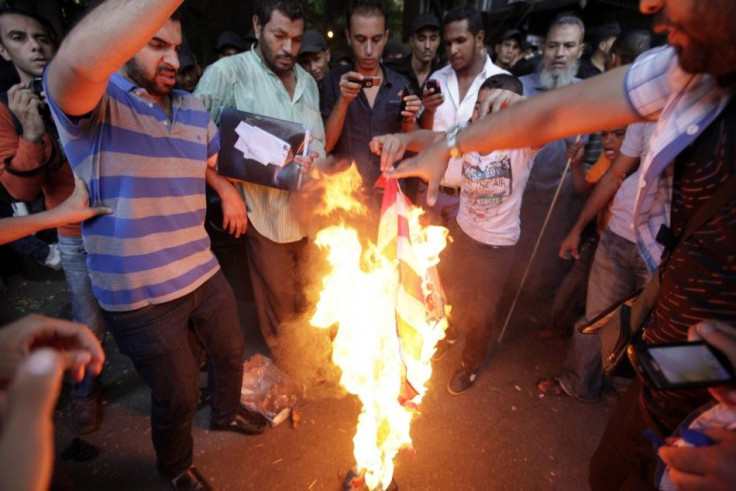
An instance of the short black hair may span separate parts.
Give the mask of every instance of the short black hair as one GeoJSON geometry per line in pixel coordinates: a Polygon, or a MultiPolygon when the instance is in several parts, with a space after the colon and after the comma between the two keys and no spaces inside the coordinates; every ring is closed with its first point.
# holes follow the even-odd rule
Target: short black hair
{"type": "Polygon", "coordinates": [[[306,26],[306,11],[301,0],[260,0],[255,4],[254,14],[260,22],[261,26],[265,26],[271,19],[273,11],[277,10],[293,21],[303,19],[306,26]]]}
{"type": "Polygon", "coordinates": [[[523,95],[523,86],[518,77],[508,74],[496,74],[486,79],[481,85],[479,90],[489,89],[493,89],[497,88],[511,91],[519,95],[523,95]]]}
{"type": "MultiPolygon", "coordinates": [[[[0,9],[0,17],[11,14],[24,16],[32,19],[38,22],[43,27],[52,43],[54,46],[58,46],[58,41],[57,34],[51,23],[45,18],[39,15],[35,14],[20,9],[10,8],[5,9],[0,9]]],[[[2,44],[2,39],[0,35],[0,44],[2,44]]]]}
{"type": "Polygon", "coordinates": [[[472,6],[468,4],[464,4],[454,8],[446,13],[443,19],[443,28],[453,22],[467,20],[469,31],[474,35],[475,35],[484,30],[483,20],[480,12],[472,6]]]}
{"type": "Polygon", "coordinates": [[[617,55],[623,65],[632,63],[640,54],[650,49],[652,44],[652,36],[649,31],[642,29],[624,30],[617,38],[611,48],[611,53],[617,55]]]}
{"type": "Polygon", "coordinates": [[[382,0],[354,0],[350,2],[346,11],[346,28],[349,32],[351,24],[351,19],[353,15],[361,15],[369,17],[376,16],[382,16],[384,19],[384,23],[385,29],[388,29],[388,12],[386,7],[382,0]]]}

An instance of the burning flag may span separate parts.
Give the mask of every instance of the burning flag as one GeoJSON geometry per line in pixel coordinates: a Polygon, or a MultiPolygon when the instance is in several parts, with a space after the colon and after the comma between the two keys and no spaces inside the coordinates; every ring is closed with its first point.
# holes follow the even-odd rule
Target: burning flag
{"type": "MultiPolygon", "coordinates": [[[[326,228],[316,235],[315,244],[327,250],[331,272],[325,276],[316,311],[310,322],[316,327],[327,328],[335,324],[339,326],[333,342],[332,360],[342,369],[341,384],[360,399],[362,408],[353,442],[357,468],[369,489],[387,489],[393,477],[393,460],[400,448],[411,448],[410,424],[426,390],[426,385],[431,375],[431,357],[447,326],[444,298],[435,266],[440,252],[446,245],[447,230],[441,227],[427,226],[421,223],[422,210],[413,206],[401,192],[395,180],[387,180],[385,189],[377,244],[363,248],[355,229],[343,225],[326,228]]],[[[356,172],[353,166],[347,174],[356,172]]]]}

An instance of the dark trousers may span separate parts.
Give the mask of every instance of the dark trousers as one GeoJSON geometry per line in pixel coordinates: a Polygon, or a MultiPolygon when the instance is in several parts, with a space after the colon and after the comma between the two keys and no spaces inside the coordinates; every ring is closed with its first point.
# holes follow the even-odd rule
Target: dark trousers
{"type": "Polygon", "coordinates": [[[261,332],[268,345],[272,348],[281,323],[292,319],[303,308],[305,301],[300,279],[300,269],[308,243],[306,238],[295,242],[285,243],[277,243],[260,234],[251,223],[247,229],[246,235],[247,239],[248,264],[261,332]]]}
{"type": "Polygon", "coordinates": [[[220,271],[194,291],[180,298],[161,304],[147,306],[133,311],[121,312],[104,312],[107,325],[121,352],[131,358],[137,371],[151,390],[151,419],[153,444],[156,451],[159,471],[167,477],[174,477],[188,468],[192,464],[193,444],[191,433],[192,420],[198,405],[199,366],[190,346],[187,334],[190,330],[206,352],[213,419],[227,418],[238,410],[242,380],[242,356],[245,348],[232,290],[220,271]]]}
{"type": "Polygon", "coordinates": [[[447,291],[448,299],[452,307],[453,321],[461,332],[465,332],[466,337],[462,360],[463,364],[475,370],[481,365],[490,346],[495,344],[498,331],[497,309],[507,276],[513,262],[514,248],[510,246],[494,246],[481,243],[471,238],[453,221],[450,229],[453,240],[440,262],[444,278],[448,278],[447,291]]]}

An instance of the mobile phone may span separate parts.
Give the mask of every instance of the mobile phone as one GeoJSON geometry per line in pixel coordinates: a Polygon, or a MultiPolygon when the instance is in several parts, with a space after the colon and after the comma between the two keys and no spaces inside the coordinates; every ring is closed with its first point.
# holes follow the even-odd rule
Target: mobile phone
{"type": "Polygon", "coordinates": [[[29,82],[28,87],[34,94],[40,98],[43,90],[43,87],[42,78],[38,77],[36,77],[29,82]]]}
{"type": "Polygon", "coordinates": [[[434,89],[433,95],[434,94],[440,94],[441,92],[440,84],[438,80],[432,79],[428,79],[425,83],[425,90],[429,90],[430,88],[434,89]]]}
{"type": "Polygon", "coordinates": [[[725,354],[703,341],[694,342],[648,345],[643,343],[631,344],[627,349],[627,353],[632,364],[644,381],[657,389],[667,390],[697,388],[731,384],[736,384],[736,375],[734,368],[725,354]]]}
{"type": "Polygon", "coordinates": [[[400,114],[406,110],[406,102],[403,98],[409,95],[413,95],[413,91],[411,87],[409,85],[405,85],[402,89],[401,94],[402,92],[402,95],[400,107],[398,117],[398,121],[402,121],[404,117],[400,114]]]}
{"type": "Polygon", "coordinates": [[[365,77],[362,79],[355,78],[349,76],[348,81],[359,84],[364,88],[369,88],[375,86],[380,85],[381,79],[378,77],[365,77]]]}

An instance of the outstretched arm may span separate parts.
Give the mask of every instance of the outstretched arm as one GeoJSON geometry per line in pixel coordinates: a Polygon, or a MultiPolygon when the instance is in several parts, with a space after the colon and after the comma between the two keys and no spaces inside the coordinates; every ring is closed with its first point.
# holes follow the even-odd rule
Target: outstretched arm
{"type": "Polygon", "coordinates": [[[104,93],[110,76],[152,39],[156,33],[165,23],[183,0],[108,0],[93,10],[68,34],[48,69],[47,84],[51,97],[67,115],[80,116],[88,113],[94,109],[104,93]]]}
{"type": "MultiPolygon", "coordinates": [[[[527,99],[501,111],[504,105],[508,104],[509,91],[495,91],[496,100],[492,101],[492,114],[481,119],[458,134],[457,143],[463,152],[475,151],[485,154],[497,149],[536,147],[548,142],[578,134],[586,134],[604,129],[620,127],[641,120],[629,104],[623,89],[623,79],[627,67],[622,67],[576,84],[527,99]]],[[[393,177],[419,176],[429,183],[428,202],[432,205],[436,200],[438,187],[450,156],[443,141],[432,145],[415,157],[407,160],[389,174],[393,177]]]]}
{"type": "Polygon", "coordinates": [[[631,157],[620,152],[609,169],[596,184],[586,202],[577,220],[562,243],[559,252],[560,258],[565,258],[569,255],[579,260],[579,249],[580,237],[584,228],[596,215],[599,211],[603,209],[616,193],[624,177],[636,168],[640,159],[636,157],[631,157]]]}
{"type": "Polygon", "coordinates": [[[374,154],[381,156],[380,168],[383,173],[391,168],[395,162],[403,158],[404,153],[408,150],[415,152],[423,150],[434,142],[443,139],[445,132],[436,132],[422,129],[405,133],[389,134],[373,137],[369,143],[369,147],[374,154]]]}
{"type": "Polygon", "coordinates": [[[76,179],[74,191],[70,197],[53,209],[20,217],[11,217],[0,219],[0,245],[30,235],[39,231],[54,228],[73,223],[78,223],[98,215],[109,214],[113,211],[107,206],[89,207],[89,196],[83,180],[76,179]]]}

